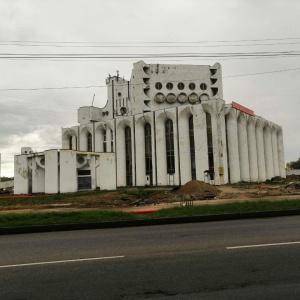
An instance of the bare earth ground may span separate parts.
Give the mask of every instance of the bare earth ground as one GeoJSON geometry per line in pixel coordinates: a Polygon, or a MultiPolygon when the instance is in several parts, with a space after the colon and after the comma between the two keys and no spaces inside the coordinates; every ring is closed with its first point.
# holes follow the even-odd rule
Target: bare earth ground
{"type": "Polygon", "coordinates": [[[181,205],[185,205],[187,200],[193,200],[193,205],[209,205],[247,201],[259,201],[263,200],[272,201],[277,201],[285,199],[300,199],[300,183],[297,178],[290,178],[275,184],[258,183],[256,184],[244,183],[232,185],[214,186],[195,180],[189,182],[176,191],[174,191],[170,188],[148,188],[142,189],[134,188],[130,189],[106,192],[86,194],[68,197],[56,200],[47,201],[47,196],[43,197],[46,201],[42,202],[34,203],[34,198],[31,198],[30,204],[26,203],[26,198],[23,205],[21,200],[16,204],[6,206],[1,204],[1,196],[0,201],[0,214],[34,212],[67,211],[90,210],[119,210],[129,212],[144,210],[154,210],[173,207],[181,205]],[[145,194],[138,194],[142,191],[151,191],[155,194],[145,197],[145,194]]]}

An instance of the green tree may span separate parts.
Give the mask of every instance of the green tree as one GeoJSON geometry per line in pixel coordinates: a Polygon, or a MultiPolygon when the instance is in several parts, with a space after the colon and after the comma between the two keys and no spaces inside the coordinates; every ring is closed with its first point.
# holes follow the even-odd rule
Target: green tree
{"type": "Polygon", "coordinates": [[[300,157],[297,161],[293,161],[286,164],[286,168],[289,169],[300,169],[300,157]]]}

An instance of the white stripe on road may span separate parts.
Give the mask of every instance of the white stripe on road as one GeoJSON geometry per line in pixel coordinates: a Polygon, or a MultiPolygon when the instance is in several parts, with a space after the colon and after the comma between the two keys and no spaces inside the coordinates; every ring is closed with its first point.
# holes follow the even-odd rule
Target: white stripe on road
{"type": "Polygon", "coordinates": [[[300,244],[300,241],[296,241],[298,242],[292,242],[278,243],[264,244],[252,245],[238,246],[230,247],[226,247],[226,249],[236,249],[247,248],[264,247],[274,246],[287,245],[300,244]]]}
{"type": "Polygon", "coordinates": [[[77,262],[86,261],[101,260],[110,259],[123,258],[126,256],[114,256],[110,257],[105,257],[87,258],[80,259],[64,260],[58,261],[40,262],[32,263],[20,264],[6,265],[0,266],[0,268],[10,268],[15,267],[32,266],[36,265],[55,264],[62,263],[77,262]]]}

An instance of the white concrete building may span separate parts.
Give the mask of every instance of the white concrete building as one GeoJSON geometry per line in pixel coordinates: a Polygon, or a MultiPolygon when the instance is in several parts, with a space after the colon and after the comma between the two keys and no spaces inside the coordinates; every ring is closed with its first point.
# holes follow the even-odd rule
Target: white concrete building
{"type": "Polygon", "coordinates": [[[14,194],[45,193],[56,193],[77,192],[78,190],[103,189],[116,189],[115,164],[115,157],[114,153],[101,153],[66,150],[47,150],[43,152],[37,153],[32,152],[31,148],[25,147],[21,150],[22,155],[16,155],[14,163],[14,194]]]}
{"type": "MultiPolygon", "coordinates": [[[[117,186],[171,185],[181,185],[193,179],[209,182],[209,172],[217,185],[242,181],[264,181],[275,176],[285,177],[285,166],[282,131],[281,127],[254,114],[254,112],[234,102],[226,104],[223,97],[221,66],[217,62],[214,66],[150,64],[140,61],[134,64],[130,81],[117,76],[110,77],[106,80],[108,95],[107,105],[102,108],[91,106],[81,107],[78,111],[78,119],[79,125],[62,129],[62,150],[82,151],[88,155],[100,155],[114,153],[116,167],[104,170],[113,174],[117,186]]],[[[65,181],[75,180],[73,184],[74,190],[77,182],[75,174],[71,179],[60,174],[60,186],[65,181]]],[[[91,189],[98,185],[97,183],[89,185],[91,189]]]]}

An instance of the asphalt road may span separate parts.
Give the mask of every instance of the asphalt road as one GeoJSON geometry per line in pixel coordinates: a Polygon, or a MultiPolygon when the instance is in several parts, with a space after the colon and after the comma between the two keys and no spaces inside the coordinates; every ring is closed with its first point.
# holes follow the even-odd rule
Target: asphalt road
{"type": "Polygon", "coordinates": [[[300,216],[275,218],[157,226],[61,232],[4,236],[0,236],[0,299],[166,299],[300,299],[300,216]]]}

